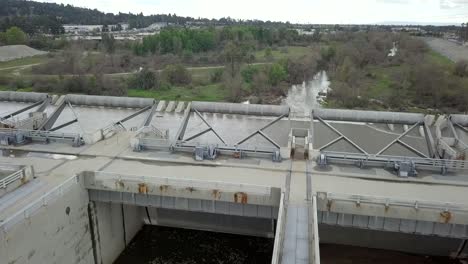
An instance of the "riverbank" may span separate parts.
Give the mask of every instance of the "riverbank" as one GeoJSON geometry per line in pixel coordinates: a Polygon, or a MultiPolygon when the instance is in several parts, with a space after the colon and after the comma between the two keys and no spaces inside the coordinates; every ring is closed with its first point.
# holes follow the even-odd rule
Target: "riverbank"
{"type": "Polygon", "coordinates": [[[362,48],[362,39],[356,36],[352,41],[336,44],[336,53],[329,63],[331,82],[331,92],[324,106],[334,108],[398,111],[409,112],[439,113],[452,112],[468,112],[468,78],[456,74],[454,63],[443,55],[431,49],[422,39],[409,37],[400,38],[398,42],[398,51],[392,56],[383,51],[379,55],[375,49],[380,45],[377,41],[370,41],[366,50],[362,48]],[[361,49],[360,53],[355,52],[361,49]]]}

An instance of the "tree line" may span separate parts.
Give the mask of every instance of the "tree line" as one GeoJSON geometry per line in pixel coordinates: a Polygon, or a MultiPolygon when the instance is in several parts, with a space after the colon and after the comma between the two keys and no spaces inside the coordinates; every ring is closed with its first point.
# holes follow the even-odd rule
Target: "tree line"
{"type": "Polygon", "coordinates": [[[285,28],[270,28],[259,26],[227,26],[220,29],[216,29],[212,27],[208,29],[186,29],[174,28],[164,29],[158,34],[143,38],[142,42],[133,45],[133,50],[136,55],[157,54],[167,54],[169,53],[176,54],[205,52],[215,50],[222,50],[227,42],[231,41],[242,42],[244,49],[254,49],[258,47],[270,46],[275,44],[282,45],[287,45],[299,40],[304,37],[299,36],[297,31],[285,28]]]}

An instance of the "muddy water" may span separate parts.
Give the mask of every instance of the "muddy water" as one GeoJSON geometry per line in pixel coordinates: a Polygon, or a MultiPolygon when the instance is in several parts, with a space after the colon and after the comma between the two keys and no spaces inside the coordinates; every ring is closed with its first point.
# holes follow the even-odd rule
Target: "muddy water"
{"type": "Polygon", "coordinates": [[[309,116],[312,109],[321,107],[321,103],[329,89],[330,82],[327,75],[325,71],[322,71],[315,75],[313,79],[309,81],[303,83],[299,85],[293,85],[289,90],[287,96],[283,101],[283,104],[287,104],[291,107],[291,111],[296,114],[302,116],[309,116]]]}
{"type": "Polygon", "coordinates": [[[143,227],[131,242],[127,248],[114,263],[119,264],[129,263],[138,264],[218,264],[222,263],[229,264],[263,264],[271,263],[271,259],[273,248],[274,239],[252,237],[218,233],[172,228],[153,226],[148,226],[143,227]]]}

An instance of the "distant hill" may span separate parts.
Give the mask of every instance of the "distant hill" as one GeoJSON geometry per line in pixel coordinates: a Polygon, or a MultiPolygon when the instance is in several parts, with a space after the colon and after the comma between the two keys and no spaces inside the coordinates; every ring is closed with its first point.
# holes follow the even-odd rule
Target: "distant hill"
{"type": "Polygon", "coordinates": [[[270,21],[250,20],[237,20],[229,18],[211,19],[201,18],[183,17],[172,14],[163,14],[144,16],[143,14],[121,13],[115,14],[102,12],[96,9],[82,8],[68,5],[21,0],[1,0],[0,17],[0,30],[3,31],[12,26],[17,26],[21,28],[29,34],[40,33],[60,34],[63,30],[62,25],[67,24],[98,25],[109,25],[121,23],[129,23],[130,28],[143,28],[158,22],[165,22],[173,24],[184,25],[190,22],[201,22],[216,25],[246,24],[251,25],[290,25],[287,23],[270,21]]]}
{"type": "Polygon", "coordinates": [[[156,22],[163,22],[177,23],[189,21],[195,19],[186,17],[179,17],[175,15],[160,15],[144,16],[141,14],[129,14],[121,13],[117,14],[109,13],[104,13],[96,9],[81,8],[67,5],[52,3],[45,3],[22,0],[2,0],[2,8],[0,8],[0,17],[4,18],[9,17],[33,17],[38,16],[54,18],[62,24],[79,24],[90,25],[115,24],[124,22],[127,23],[132,23],[134,27],[144,27],[156,22]]]}
{"type": "Polygon", "coordinates": [[[45,16],[57,18],[63,24],[73,23],[80,24],[94,24],[113,23],[116,21],[114,14],[105,14],[97,10],[94,10],[83,8],[74,7],[70,5],[57,4],[53,3],[43,3],[31,1],[19,0],[2,0],[2,8],[0,8],[0,17],[16,17],[45,16]]]}
{"type": "Polygon", "coordinates": [[[386,25],[405,26],[459,26],[459,24],[457,23],[452,23],[432,22],[419,22],[401,21],[387,21],[383,22],[375,23],[378,25],[386,25]]]}

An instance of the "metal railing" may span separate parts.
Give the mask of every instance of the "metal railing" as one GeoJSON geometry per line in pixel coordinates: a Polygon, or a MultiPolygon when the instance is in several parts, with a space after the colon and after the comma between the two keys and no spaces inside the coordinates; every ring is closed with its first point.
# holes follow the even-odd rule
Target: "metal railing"
{"type": "Polygon", "coordinates": [[[24,176],[24,168],[20,170],[15,172],[4,178],[0,180],[0,188],[1,188],[5,189],[8,185],[14,182],[23,178],[24,176]]]}
{"type": "Polygon", "coordinates": [[[137,136],[143,135],[139,138],[143,139],[147,138],[148,139],[168,139],[169,137],[169,132],[170,131],[166,130],[163,131],[159,129],[152,125],[148,125],[150,126],[144,126],[137,130],[136,135],[137,133],[137,136]],[[149,136],[145,134],[150,134],[150,136],[149,136]]]}
{"type": "Polygon", "coordinates": [[[358,153],[338,152],[324,151],[320,153],[326,154],[327,160],[334,161],[361,161],[367,164],[382,164],[380,165],[390,164],[395,162],[410,161],[415,163],[419,168],[428,169],[437,169],[439,170],[445,168],[445,169],[460,170],[468,170],[468,162],[461,160],[434,159],[428,158],[413,157],[401,156],[378,155],[362,154],[358,153]]]}
{"type": "Polygon", "coordinates": [[[286,214],[285,198],[285,194],[286,193],[282,192],[280,202],[278,214],[277,225],[275,234],[275,238],[272,259],[272,264],[280,264],[281,260],[283,246],[286,220],[285,218],[286,214]]]}
{"type": "Polygon", "coordinates": [[[46,206],[51,202],[57,199],[65,193],[69,189],[74,185],[78,183],[78,176],[73,176],[58,186],[54,187],[53,189],[30,203],[25,207],[4,220],[0,222],[0,230],[3,230],[5,232],[9,230],[18,223],[24,220],[28,219],[36,213],[40,209],[46,206]]]}
{"type": "Polygon", "coordinates": [[[312,263],[316,264],[320,264],[320,247],[319,242],[320,244],[318,225],[318,217],[317,213],[318,209],[317,204],[317,198],[315,194],[312,199],[312,208],[311,206],[312,212],[311,211],[312,217],[312,230],[313,228],[312,237],[312,250],[313,256],[312,263]]]}
{"type": "Polygon", "coordinates": [[[51,131],[33,130],[22,129],[8,128],[0,128],[0,134],[8,135],[13,137],[20,133],[23,137],[29,139],[33,141],[35,140],[42,141],[53,140],[57,140],[69,142],[76,143],[80,140],[80,134],[70,133],[55,132],[51,131]]]}
{"type": "Polygon", "coordinates": [[[21,129],[25,127],[33,127],[35,121],[39,120],[43,120],[36,116],[33,116],[22,119],[17,119],[19,118],[13,119],[6,119],[0,118],[0,122],[10,127],[6,129],[21,129]]]}
{"type": "Polygon", "coordinates": [[[30,136],[42,137],[59,138],[72,138],[77,136],[78,134],[73,133],[69,133],[55,132],[49,131],[29,130],[25,129],[7,128],[0,128],[0,133],[9,133],[13,135],[14,134],[18,132],[21,132],[25,134],[23,135],[30,136]]]}
{"type": "Polygon", "coordinates": [[[15,121],[8,119],[0,117],[0,123],[2,123],[8,126],[13,127],[14,127],[18,120],[16,121],[15,121]]]}

